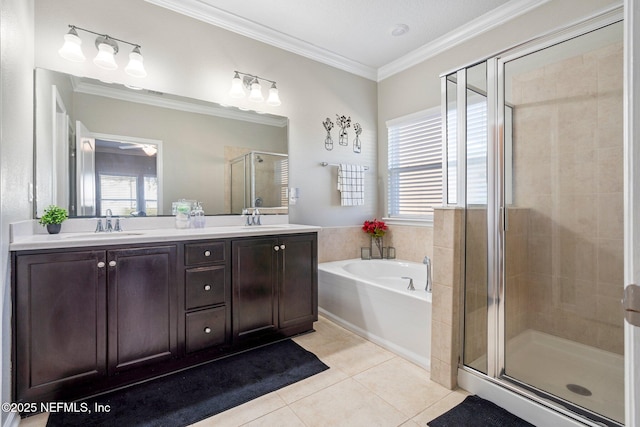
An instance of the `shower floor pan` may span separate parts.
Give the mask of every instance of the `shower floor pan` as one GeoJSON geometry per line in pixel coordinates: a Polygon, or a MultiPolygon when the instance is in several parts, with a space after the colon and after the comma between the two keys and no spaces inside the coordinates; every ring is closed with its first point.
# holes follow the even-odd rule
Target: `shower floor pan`
{"type": "Polygon", "coordinates": [[[508,341],[505,356],[505,372],[508,376],[618,422],[624,423],[624,356],[533,330],[527,330],[508,341]]]}

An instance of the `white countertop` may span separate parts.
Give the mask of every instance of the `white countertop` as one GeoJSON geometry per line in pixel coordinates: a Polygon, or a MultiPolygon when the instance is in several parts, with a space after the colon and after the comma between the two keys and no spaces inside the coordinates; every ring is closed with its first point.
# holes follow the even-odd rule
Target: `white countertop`
{"type": "MultiPolygon", "coordinates": [[[[180,229],[168,227],[147,228],[150,223],[139,222],[121,232],[100,232],[86,231],[87,226],[78,225],[66,227],[71,231],[65,232],[65,221],[62,233],[50,235],[44,233],[34,226],[30,229],[37,231],[29,233],[29,222],[25,221],[21,224],[12,224],[11,242],[9,246],[9,251],[16,251],[40,249],[58,249],[84,247],[112,245],[135,244],[178,241],[215,239],[222,238],[291,234],[305,232],[318,232],[322,227],[315,226],[283,223],[277,223],[247,226],[223,224],[229,221],[218,221],[224,225],[215,224],[216,221],[208,221],[207,227],[198,229],[180,229]]],[[[98,219],[92,219],[93,225],[98,219]]],[[[160,224],[156,221],[154,225],[167,225],[160,224]]]]}

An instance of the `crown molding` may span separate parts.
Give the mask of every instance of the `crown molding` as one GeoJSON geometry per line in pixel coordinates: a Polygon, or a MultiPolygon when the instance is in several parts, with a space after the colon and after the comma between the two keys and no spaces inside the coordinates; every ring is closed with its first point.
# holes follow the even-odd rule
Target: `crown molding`
{"type": "Polygon", "coordinates": [[[150,3],[216,26],[224,29],[308,58],[374,81],[377,77],[377,69],[365,65],[298,39],[279,32],[249,20],[216,8],[197,0],[144,0],[150,3]]]}
{"type": "Polygon", "coordinates": [[[378,82],[418,64],[447,50],[456,45],[460,44],[494,28],[506,22],[530,11],[550,1],[551,0],[519,0],[512,1],[473,20],[461,27],[415,50],[392,62],[383,66],[378,69],[377,80],[378,82]]]}
{"type": "Polygon", "coordinates": [[[72,79],[72,84],[75,92],[104,97],[169,109],[243,121],[277,127],[286,127],[288,123],[288,118],[265,114],[261,114],[253,111],[243,111],[235,107],[226,107],[204,101],[191,102],[170,98],[162,98],[164,94],[152,92],[140,91],[135,91],[127,89],[122,89],[84,81],[74,76],[72,79]]]}
{"type": "Polygon", "coordinates": [[[144,0],[147,2],[265,43],[299,55],[377,82],[407,69],[491,29],[546,3],[551,0],[513,0],[498,8],[484,14],[463,26],[411,52],[396,60],[377,69],[349,59],[319,47],[258,24],[252,21],[227,12],[204,3],[200,0],[144,0]]]}

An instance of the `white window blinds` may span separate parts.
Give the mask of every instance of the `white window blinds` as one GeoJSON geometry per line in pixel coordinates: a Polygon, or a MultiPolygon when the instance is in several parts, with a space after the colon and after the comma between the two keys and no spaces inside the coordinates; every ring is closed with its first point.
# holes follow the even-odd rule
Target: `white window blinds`
{"type": "Polygon", "coordinates": [[[392,218],[413,219],[431,219],[433,212],[433,206],[442,205],[442,148],[441,115],[440,108],[423,111],[407,117],[387,122],[388,132],[388,216],[392,218]]]}

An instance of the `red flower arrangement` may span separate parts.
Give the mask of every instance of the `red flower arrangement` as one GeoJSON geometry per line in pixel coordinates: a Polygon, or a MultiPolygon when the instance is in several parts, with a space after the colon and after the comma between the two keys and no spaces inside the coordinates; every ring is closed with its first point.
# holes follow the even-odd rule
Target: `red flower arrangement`
{"type": "Polygon", "coordinates": [[[366,220],[363,225],[362,230],[368,234],[372,235],[372,237],[383,237],[388,227],[387,226],[384,221],[380,221],[375,219],[371,221],[370,220],[366,220]]]}

